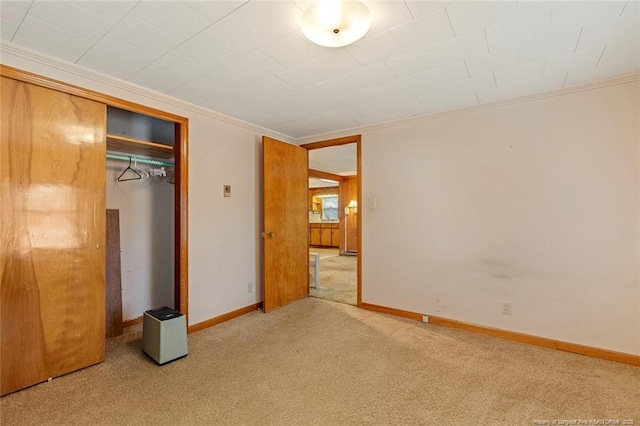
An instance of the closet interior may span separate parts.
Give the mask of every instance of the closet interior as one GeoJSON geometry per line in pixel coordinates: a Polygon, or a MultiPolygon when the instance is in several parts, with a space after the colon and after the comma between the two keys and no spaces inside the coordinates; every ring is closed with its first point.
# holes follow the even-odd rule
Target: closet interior
{"type": "Polygon", "coordinates": [[[176,123],[119,108],[107,106],[106,207],[116,218],[107,217],[107,241],[113,241],[119,244],[120,260],[115,259],[117,252],[107,247],[107,290],[106,335],[111,337],[122,333],[121,322],[136,321],[148,309],[165,306],[174,307],[174,261],[175,231],[174,226],[175,174],[174,151],[176,132],[176,123]]]}

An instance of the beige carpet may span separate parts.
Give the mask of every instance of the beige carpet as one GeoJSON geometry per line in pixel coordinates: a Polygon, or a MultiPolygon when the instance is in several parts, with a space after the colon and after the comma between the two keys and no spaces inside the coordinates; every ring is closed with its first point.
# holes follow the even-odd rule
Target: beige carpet
{"type": "Polygon", "coordinates": [[[335,257],[321,258],[320,263],[320,288],[318,289],[311,287],[309,293],[310,296],[352,305],[356,305],[357,301],[357,256],[333,256],[335,257]]]}
{"type": "Polygon", "coordinates": [[[401,319],[313,298],[307,298],[269,314],[255,312],[189,336],[189,356],[164,366],[158,366],[141,353],[140,330],[109,341],[107,361],[103,363],[0,399],[1,425],[63,424],[140,425],[356,425],[532,425],[534,420],[601,419],[634,419],[637,426],[640,422],[640,368],[401,319]]]}
{"type": "Polygon", "coordinates": [[[321,259],[337,256],[339,255],[339,249],[337,248],[326,248],[314,247],[310,247],[309,249],[309,253],[318,253],[321,259]]]}

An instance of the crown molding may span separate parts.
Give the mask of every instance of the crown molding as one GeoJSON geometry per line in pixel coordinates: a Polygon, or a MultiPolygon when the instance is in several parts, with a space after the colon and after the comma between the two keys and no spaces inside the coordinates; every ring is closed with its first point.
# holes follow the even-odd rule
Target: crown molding
{"type": "MultiPolygon", "coordinates": [[[[31,62],[42,65],[108,86],[161,102],[167,105],[182,109],[253,131],[262,135],[270,136],[288,142],[295,142],[295,138],[285,134],[251,123],[184,101],[162,93],[136,85],[132,83],[56,58],[1,40],[0,45],[0,63],[7,65],[15,66],[5,62],[8,56],[13,56],[31,62]]],[[[38,70],[26,70],[37,74],[38,70]]],[[[64,77],[55,77],[65,81],[64,77]]],[[[23,68],[21,63],[17,68],[23,68]]]]}
{"type": "Polygon", "coordinates": [[[373,131],[381,129],[406,125],[453,116],[512,105],[522,103],[531,102],[543,99],[556,97],[581,92],[640,81],[640,73],[631,73],[607,80],[576,86],[565,88],[533,95],[524,96],[487,103],[421,115],[368,125],[344,129],[336,131],[297,138],[293,141],[298,145],[323,140],[330,139],[352,134],[360,134],[367,131],[373,131]]]}
{"type": "MultiPolygon", "coordinates": [[[[123,80],[108,76],[99,72],[4,41],[0,41],[0,63],[5,63],[5,55],[10,55],[28,61],[59,70],[63,72],[155,100],[171,106],[183,109],[262,134],[299,145],[305,143],[334,138],[346,135],[355,134],[387,128],[411,124],[479,111],[560,96],[638,81],[640,80],[640,73],[633,73],[598,82],[555,90],[539,94],[531,95],[433,113],[421,115],[368,125],[344,129],[296,138],[289,135],[220,113],[123,80]]],[[[36,73],[38,70],[28,70],[36,73]]]]}

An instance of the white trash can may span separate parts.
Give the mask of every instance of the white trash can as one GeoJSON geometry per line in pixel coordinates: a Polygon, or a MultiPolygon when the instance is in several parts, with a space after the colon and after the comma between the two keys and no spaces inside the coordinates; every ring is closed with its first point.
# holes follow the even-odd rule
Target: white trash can
{"type": "Polygon", "coordinates": [[[160,365],[183,357],[188,354],[187,343],[187,333],[186,316],[180,312],[167,307],[152,309],[145,312],[143,318],[143,351],[160,365]]]}

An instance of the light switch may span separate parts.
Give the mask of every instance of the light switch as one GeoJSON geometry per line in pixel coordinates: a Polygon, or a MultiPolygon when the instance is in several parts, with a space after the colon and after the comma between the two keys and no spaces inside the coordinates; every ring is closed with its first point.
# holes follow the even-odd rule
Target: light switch
{"type": "Polygon", "coordinates": [[[376,209],[377,207],[377,198],[375,197],[369,197],[369,209],[376,209]]]}
{"type": "Polygon", "coordinates": [[[231,185],[223,185],[223,193],[224,197],[231,197],[231,185]]]}

